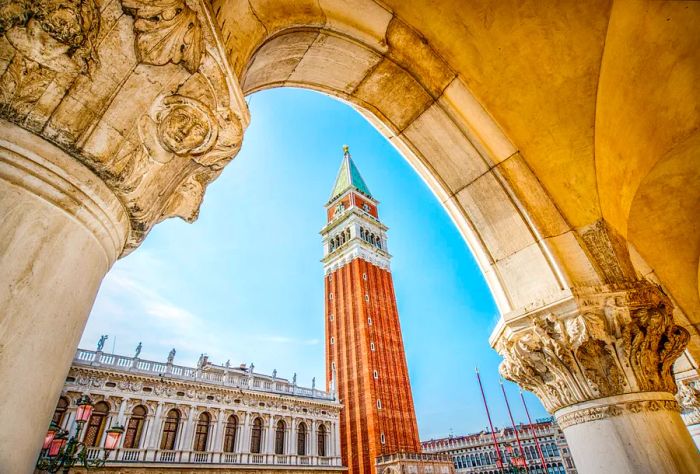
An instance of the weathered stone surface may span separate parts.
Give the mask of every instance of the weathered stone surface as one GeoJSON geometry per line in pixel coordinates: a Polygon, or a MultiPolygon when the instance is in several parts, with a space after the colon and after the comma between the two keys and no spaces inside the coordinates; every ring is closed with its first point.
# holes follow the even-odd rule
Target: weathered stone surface
{"type": "Polygon", "coordinates": [[[324,34],[319,35],[304,54],[303,58],[288,79],[289,83],[306,85],[307,87],[330,88],[335,91],[346,93],[351,93],[364,78],[371,69],[381,60],[381,56],[369,49],[339,36],[324,34]]]}
{"type": "Polygon", "coordinates": [[[273,85],[283,85],[298,65],[318,35],[318,33],[309,31],[301,31],[280,36],[275,38],[264,45],[253,59],[246,73],[243,85],[243,92],[248,93],[273,85]]]}
{"type": "Polygon", "coordinates": [[[431,103],[432,99],[418,82],[410,75],[391,60],[383,59],[370,73],[357,88],[353,94],[362,104],[366,104],[367,108],[385,118],[397,131],[401,131],[415,119],[431,103]]]}
{"type": "Polygon", "coordinates": [[[155,223],[172,216],[179,216],[187,220],[196,218],[205,187],[238,151],[248,116],[242,93],[229,69],[205,3],[195,1],[176,0],[158,3],[142,0],[111,1],[101,5],[93,0],[81,2],[23,2],[2,6],[6,18],[1,28],[0,56],[8,61],[0,79],[0,115],[54,143],[94,171],[116,194],[129,211],[131,229],[124,253],[137,246],[155,223]]]}
{"type": "Polygon", "coordinates": [[[404,130],[403,135],[407,141],[425,157],[432,167],[432,173],[442,180],[451,193],[456,193],[490,169],[473,145],[445,112],[439,104],[434,103],[404,130]]]}
{"type": "Polygon", "coordinates": [[[553,313],[542,313],[517,324],[523,325],[498,341],[497,350],[505,357],[500,371],[505,377],[536,393],[549,411],[554,412],[568,406],[599,398],[638,392],[677,392],[672,373],[672,366],[689,341],[689,333],[673,322],[671,301],[656,287],[646,281],[624,285],[575,289],[572,307],[553,313]]]}

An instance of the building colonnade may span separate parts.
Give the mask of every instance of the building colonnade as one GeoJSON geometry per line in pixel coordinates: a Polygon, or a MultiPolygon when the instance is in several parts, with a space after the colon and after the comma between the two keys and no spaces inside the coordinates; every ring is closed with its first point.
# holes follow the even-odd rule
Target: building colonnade
{"type": "MultiPolygon", "coordinates": [[[[125,433],[117,447],[117,461],[194,462],[276,464],[338,465],[340,458],[337,420],[320,420],[305,416],[277,415],[260,411],[206,407],[199,405],[114,396],[103,397],[93,393],[95,404],[92,415],[81,431],[80,438],[96,454],[104,444],[107,428],[116,424],[125,426],[125,433]]],[[[63,429],[67,430],[74,426],[78,394],[71,393],[61,396],[53,420],[63,429]]]]}

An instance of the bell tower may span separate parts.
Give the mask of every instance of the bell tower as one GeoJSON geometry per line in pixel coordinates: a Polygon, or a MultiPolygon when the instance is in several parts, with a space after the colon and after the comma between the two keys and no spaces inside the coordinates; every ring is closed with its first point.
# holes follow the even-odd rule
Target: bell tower
{"type": "Polygon", "coordinates": [[[351,158],[349,150],[345,145],[343,160],[327,205],[327,223],[321,231],[324,248],[326,352],[327,383],[329,388],[334,384],[343,407],[340,419],[342,460],[352,474],[372,474],[376,472],[375,461],[378,456],[400,452],[420,453],[420,444],[392,279],[386,233],[388,229],[379,219],[378,202],[372,195],[351,158]]]}

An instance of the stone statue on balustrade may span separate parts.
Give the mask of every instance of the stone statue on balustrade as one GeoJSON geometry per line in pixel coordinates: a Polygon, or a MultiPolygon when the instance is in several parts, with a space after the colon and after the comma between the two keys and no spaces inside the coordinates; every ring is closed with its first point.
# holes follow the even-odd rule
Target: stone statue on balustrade
{"type": "Polygon", "coordinates": [[[168,365],[169,364],[172,364],[176,353],[176,351],[174,347],[169,353],[167,360],[168,365]]]}
{"type": "Polygon", "coordinates": [[[97,350],[98,352],[102,352],[105,343],[108,338],[108,335],[102,335],[99,339],[98,343],[97,344],[97,350]]]}
{"type": "Polygon", "coordinates": [[[314,376],[312,379],[312,390],[315,390],[316,382],[316,380],[314,376]]]}
{"type": "Polygon", "coordinates": [[[142,348],[142,342],[139,342],[135,350],[134,358],[138,358],[141,352],[142,348]]]}
{"type": "Polygon", "coordinates": [[[295,387],[297,383],[297,376],[296,371],[293,375],[292,383],[295,387]]]}
{"type": "Polygon", "coordinates": [[[201,353],[197,363],[197,368],[201,370],[203,368],[207,361],[207,356],[203,353],[201,353]]]}

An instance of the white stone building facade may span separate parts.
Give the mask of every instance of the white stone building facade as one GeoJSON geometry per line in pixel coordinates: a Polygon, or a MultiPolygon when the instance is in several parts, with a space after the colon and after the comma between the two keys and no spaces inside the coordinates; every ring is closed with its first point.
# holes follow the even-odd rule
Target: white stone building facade
{"type": "Polygon", "coordinates": [[[257,469],[282,468],[287,471],[342,470],[339,440],[339,415],[341,407],[333,393],[297,386],[295,381],[256,373],[244,365],[237,367],[213,365],[203,356],[196,368],[174,365],[172,354],[166,363],[79,349],[76,354],[55,412],[54,421],[65,430],[75,429],[76,399],[87,394],[94,403],[92,416],[80,432],[81,440],[87,444],[90,458],[101,457],[106,429],[116,424],[123,425],[125,430],[118,447],[110,456],[108,466],[141,469],[147,466],[161,470],[185,466],[206,465],[233,468],[237,466],[257,469]]]}
{"type": "MultiPolygon", "coordinates": [[[[551,418],[540,420],[532,424],[521,424],[517,426],[518,434],[529,472],[533,474],[573,474],[577,473],[565,436],[554,420],[551,418]],[[537,444],[538,442],[546,465],[545,469],[539,455],[537,444]]],[[[499,474],[503,471],[497,465],[497,456],[492,434],[489,430],[462,436],[442,438],[422,442],[423,452],[447,454],[451,456],[457,474],[499,474]]],[[[518,441],[512,428],[495,429],[495,435],[505,466],[510,466],[511,457],[519,455],[518,441]]]]}

